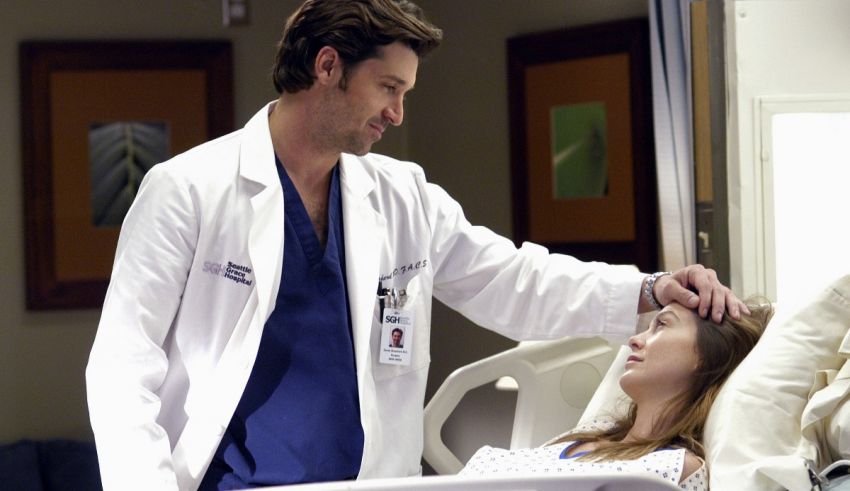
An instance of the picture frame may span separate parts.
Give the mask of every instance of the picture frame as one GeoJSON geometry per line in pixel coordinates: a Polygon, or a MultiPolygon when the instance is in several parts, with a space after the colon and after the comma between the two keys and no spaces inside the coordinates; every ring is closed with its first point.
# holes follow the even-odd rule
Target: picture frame
{"type": "Polygon", "coordinates": [[[129,41],[23,41],[19,46],[22,153],[25,225],[26,305],[29,310],[98,308],[102,305],[111,272],[121,222],[146,168],[233,129],[233,70],[231,42],[225,40],[129,41]],[[111,139],[105,139],[99,129],[110,129],[111,139]],[[132,156],[127,156],[127,148],[133,148],[132,156]]]}
{"type": "Polygon", "coordinates": [[[508,82],[514,237],[518,245],[527,240],[545,246],[552,252],[568,254],[583,260],[636,265],[643,271],[658,270],[657,205],[654,155],[648,21],[640,18],[519,36],[508,40],[508,82]]]}

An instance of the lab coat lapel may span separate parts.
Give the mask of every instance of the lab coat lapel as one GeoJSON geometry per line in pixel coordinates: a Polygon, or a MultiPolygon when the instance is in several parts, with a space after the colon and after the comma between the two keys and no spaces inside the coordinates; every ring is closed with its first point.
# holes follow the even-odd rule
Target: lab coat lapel
{"type": "Polygon", "coordinates": [[[374,208],[368,199],[369,194],[374,190],[375,184],[373,180],[364,169],[362,163],[354,156],[343,154],[341,158],[342,196],[345,242],[345,254],[348,294],[350,299],[350,303],[358,383],[361,391],[366,387],[364,378],[370,365],[369,345],[379,276],[379,261],[382,243],[386,228],[386,221],[374,208]]]}
{"type": "Polygon", "coordinates": [[[268,122],[269,105],[254,116],[245,127],[242,144],[240,148],[240,173],[247,193],[252,195],[250,199],[252,211],[251,222],[248,240],[248,250],[253,267],[258,297],[257,316],[259,325],[263,325],[273,309],[280,281],[283,246],[283,199],[281,186],[275,164],[275,159],[268,122]]]}

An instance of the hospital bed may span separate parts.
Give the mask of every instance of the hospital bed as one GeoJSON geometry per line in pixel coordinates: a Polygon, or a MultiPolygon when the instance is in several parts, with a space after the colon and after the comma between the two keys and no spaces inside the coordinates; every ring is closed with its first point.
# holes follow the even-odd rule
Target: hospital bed
{"type": "MultiPolygon", "coordinates": [[[[755,349],[736,370],[714,404],[706,432],[707,460],[711,473],[725,476],[713,490],[739,489],[800,491],[814,489],[810,470],[816,472],[835,460],[850,458],[850,276],[846,276],[828,288],[810,304],[791,315],[777,315],[755,349]],[[831,437],[830,450],[809,441],[813,435],[831,437]],[[741,433],[749,433],[756,441],[746,441],[741,433]]],[[[604,473],[578,476],[459,477],[454,475],[464,465],[444,443],[441,433],[444,425],[465,394],[474,389],[495,383],[502,387],[513,385],[517,392],[510,442],[510,448],[534,447],[594,416],[617,412],[628,402],[618,383],[629,349],[598,338],[566,338],[561,340],[525,343],[456,370],[445,381],[425,408],[424,458],[440,476],[337,482],[272,488],[268,489],[308,491],[329,490],[473,491],[554,490],[598,491],[622,489],[656,491],[680,489],[671,483],[646,476],[604,473]]]]}
{"type": "MultiPolygon", "coordinates": [[[[850,275],[845,275],[811,298],[785,311],[778,309],[758,344],[733,373],[714,402],[705,430],[706,459],[713,489],[723,491],[730,489],[807,491],[813,489],[850,490],[850,310],[850,275]]],[[[425,409],[424,459],[440,474],[455,474],[464,465],[444,443],[441,430],[465,393],[493,381],[504,387],[506,376],[518,389],[510,442],[510,449],[535,447],[593,418],[622,414],[629,402],[618,383],[631,349],[602,340],[569,338],[555,341],[527,343],[458,369],[440,387],[425,409]]],[[[624,487],[600,484],[599,489],[636,489],[630,482],[624,487]]],[[[574,489],[569,478],[565,480],[564,489],[574,489]]],[[[640,322],[647,323],[651,317],[643,315],[640,322]]]]}
{"type": "Polygon", "coordinates": [[[425,411],[425,460],[441,475],[409,478],[364,480],[277,487],[268,489],[284,491],[380,491],[389,490],[412,491],[541,491],[605,491],[626,489],[637,491],[669,491],[680,489],[668,482],[646,475],[627,475],[604,472],[588,475],[485,477],[460,477],[455,475],[463,465],[446,446],[440,435],[443,424],[467,392],[477,387],[495,382],[504,376],[510,379],[500,381],[500,387],[519,387],[510,448],[528,447],[541,444],[553,436],[575,426],[586,409],[606,403],[593,397],[599,387],[610,383],[605,376],[619,350],[600,338],[565,338],[560,340],[522,343],[517,347],[462,367],[449,376],[430,401],[425,411]]]}
{"type": "Polygon", "coordinates": [[[599,491],[625,489],[640,491],[668,491],[680,489],[670,483],[647,475],[627,475],[602,472],[593,475],[484,477],[460,477],[455,475],[463,465],[446,446],[440,435],[443,424],[467,392],[477,387],[496,382],[503,377],[510,377],[500,382],[501,387],[519,386],[511,440],[511,449],[539,445],[553,436],[575,426],[586,410],[607,403],[593,396],[599,387],[610,383],[605,376],[618,354],[618,349],[600,338],[566,338],[555,341],[529,342],[456,370],[435,393],[425,410],[425,460],[441,475],[409,478],[364,480],[279,487],[269,490],[294,491],[374,491],[391,490],[414,491],[552,491],[568,489],[572,491],[599,491]]]}
{"type": "Polygon", "coordinates": [[[462,367],[451,374],[434,395],[425,410],[424,458],[438,474],[456,474],[464,465],[447,446],[442,437],[442,428],[465,394],[474,389],[494,382],[499,390],[517,390],[516,401],[510,440],[510,449],[535,447],[601,413],[610,404],[616,407],[620,404],[619,371],[608,369],[617,363],[624,362],[629,352],[600,338],[565,338],[553,341],[525,342],[514,348],[462,367]]]}
{"type": "Polygon", "coordinates": [[[615,491],[619,490],[638,491],[681,491],[678,487],[648,476],[626,476],[622,474],[607,474],[602,473],[598,475],[564,476],[527,476],[488,478],[475,478],[450,475],[355,481],[334,482],[264,488],[268,491],[566,491],[615,491]]]}

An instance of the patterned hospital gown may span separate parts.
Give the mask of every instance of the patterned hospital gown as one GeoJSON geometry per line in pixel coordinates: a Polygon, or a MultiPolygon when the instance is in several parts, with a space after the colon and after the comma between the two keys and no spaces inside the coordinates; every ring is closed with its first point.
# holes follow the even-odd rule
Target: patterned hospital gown
{"type": "Polygon", "coordinates": [[[574,456],[562,458],[562,453],[576,442],[569,441],[551,445],[528,449],[508,450],[486,446],[479,449],[472,457],[459,474],[469,476],[500,476],[520,474],[591,474],[601,472],[614,472],[632,474],[650,474],[677,485],[682,489],[690,491],[708,491],[705,463],[680,484],[686,449],[663,449],[652,452],[638,459],[597,462],[578,461],[574,456]]]}

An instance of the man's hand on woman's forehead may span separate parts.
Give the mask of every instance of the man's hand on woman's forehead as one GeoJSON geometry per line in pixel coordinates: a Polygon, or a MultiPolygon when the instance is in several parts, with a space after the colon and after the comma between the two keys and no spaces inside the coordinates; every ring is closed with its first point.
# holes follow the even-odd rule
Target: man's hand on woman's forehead
{"type": "Polygon", "coordinates": [[[750,313],[746,305],[727,287],[718,280],[715,271],[697,264],[685,267],[669,275],[657,277],[654,287],[654,294],[660,305],[666,305],[674,301],[690,308],[695,308],[700,317],[709,318],[716,323],[722,322],[723,317],[726,313],[734,319],[740,319],[741,315],[750,313]]]}

